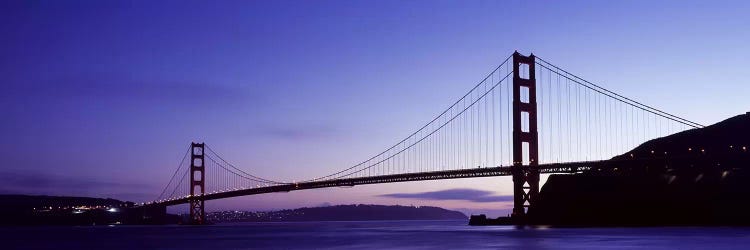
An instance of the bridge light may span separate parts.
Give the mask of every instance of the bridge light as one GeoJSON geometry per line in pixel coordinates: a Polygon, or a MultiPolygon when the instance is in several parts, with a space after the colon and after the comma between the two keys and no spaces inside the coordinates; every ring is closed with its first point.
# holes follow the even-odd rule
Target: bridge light
{"type": "Polygon", "coordinates": [[[692,148],[688,148],[688,151],[692,151],[692,148]]]}
{"type": "Polygon", "coordinates": [[[705,150],[703,149],[700,150],[702,151],[700,152],[705,153],[705,150]]]}
{"type": "Polygon", "coordinates": [[[653,150],[650,152],[653,154],[656,152],[653,150]]]}

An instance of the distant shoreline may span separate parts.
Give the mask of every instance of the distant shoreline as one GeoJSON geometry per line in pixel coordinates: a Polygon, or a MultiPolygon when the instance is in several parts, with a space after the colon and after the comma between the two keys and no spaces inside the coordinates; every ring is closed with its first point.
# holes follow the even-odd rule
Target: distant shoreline
{"type": "Polygon", "coordinates": [[[322,207],[308,207],[284,210],[262,212],[240,211],[224,211],[207,213],[207,220],[216,223],[239,222],[280,222],[325,221],[380,221],[439,220],[468,220],[467,216],[461,212],[449,210],[437,207],[425,206],[413,207],[415,206],[403,206],[395,205],[391,206],[381,205],[371,205],[359,204],[357,205],[341,205],[322,207]]]}
{"type": "MultiPolygon", "coordinates": [[[[149,218],[148,210],[144,213],[143,208],[135,207],[133,202],[128,202],[112,199],[105,199],[85,197],[79,197],[20,195],[0,195],[0,201],[2,205],[0,211],[11,217],[0,222],[0,226],[44,226],[59,225],[68,226],[72,225],[81,226],[110,225],[134,225],[185,224],[188,220],[187,215],[165,214],[165,211],[157,212],[164,216],[149,218]]],[[[455,220],[468,220],[467,216],[461,212],[449,210],[437,207],[425,206],[374,205],[357,204],[359,205],[342,205],[319,207],[308,207],[271,211],[220,211],[207,213],[207,221],[212,224],[274,222],[328,222],[339,221],[343,222],[362,221],[432,221],[455,220]]]]}

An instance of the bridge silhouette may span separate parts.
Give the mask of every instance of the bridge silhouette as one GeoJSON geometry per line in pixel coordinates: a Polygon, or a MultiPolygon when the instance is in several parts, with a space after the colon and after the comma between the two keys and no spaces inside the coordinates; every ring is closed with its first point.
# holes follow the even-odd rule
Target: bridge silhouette
{"type": "Polygon", "coordinates": [[[173,175],[157,199],[142,205],[147,206],[167,206],[190,203],[190,219],[193,224],[205,224],[205,201],[240,196],[321,188],[397,182],[501,176],[513,176],[514,203],[512,218],[522,224],[529,208],[539,196],[540,174],[565,173],[579,173],[587,171],[623,171],[641,166],[658,165],[670,160],[690,159],[701,155],[660,152],[622,155],[640,144],[655,138],[690,129],[704,127],[702,125],[638,102],[583,79],[534,55],[524,56],[516,51],[496,67],[476,85],[433,119],[406,137],[379,153],[343,170],[302,181],[290,182],[259,177],[230,163],[204,143],[192,143],[173,175]]]}

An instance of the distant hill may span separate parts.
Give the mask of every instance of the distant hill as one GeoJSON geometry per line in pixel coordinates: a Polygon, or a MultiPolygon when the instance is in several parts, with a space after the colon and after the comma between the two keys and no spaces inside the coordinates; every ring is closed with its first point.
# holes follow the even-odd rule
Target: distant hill
{"type": "Polygon", "coordinates": [[[61,209],[65,207],[77,207],[81,206],[94,207],[98,206],[105,207],[120,207],[130,205],[132,206],[132,202],[124,202],[119,200],[108,198],[105,199],[101,198],[81,197],[61,196],[31,195],[15,195],[7,194],[5,195],[0,195],[0,204],[4,204],[0,207],[0,211],[30,211],[35,208],[40,209],[52,207],[55,209],[61,209]]]}
{"type": "Polygon", "coordinates": [[[408,206],[361,205],[342,205],[322,207],[303,208],[266,212],[227,211],[207,213],[207,220],[215,223],[226,222],[269,222],[274,221],[278,222],[285,221],[358,221],[381,220],[464,220],[469,218],[461,212],[448,210],[437,207],[422,206],[418,207],[408,206]]]}
{"type": "Polygon", "coordinates": [[[616,160],[627,159],[632,155],[636,158],[667,155],[673,159],[684,159],[659,162],[644,166],[636,166],[638,170],[625,173],[613,171],[590,171],[573,175],[551,175],[541,190],[538,200],[528,211],[535,223],[565,226],[653,226],[676,225],[750,225],[750,180],[750,114],[743,114],[703,128],[689,130],[646,142],[630,151],[613,158],[613,164],[619,164],[616,160]]]}

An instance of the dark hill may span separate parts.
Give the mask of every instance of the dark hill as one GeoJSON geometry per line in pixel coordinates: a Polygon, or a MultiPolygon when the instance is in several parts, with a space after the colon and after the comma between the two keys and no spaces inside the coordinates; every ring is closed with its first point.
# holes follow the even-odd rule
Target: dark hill
{"type": "Polygon", "coordinates": [[[119,217],[123,208],[132,206],[133,202],[125,202],[113,199],[108,199],[84,197],[29,195],[0,195],[0,213],[6,215],[6,219],[0,221],[0,225],[79,225],[108,224],[122,221],[119,217]],[[117,208],[117,213],[106,211],[111,208],[117,208]]]}
{"type": "Polygon", "coordinates": [[[0,195],[0,204],[4,205],[0,207],[0,211],[7,212],[11,212],[32,211],[34,208],[39,209],[48,208],[61,209],[65,207],[74,207],[83,206],[94,207],[98,206],[107,207],[113,207],[132,206],[132,202],[125,202],[109,198],[105,199],[101,198],[81,197],[61,196],[29,195],[12,195],[0,195]]]}
{"type": "Polygon", "coordinates": [[[704,128],[690,130],[649,141],[622,155],[613,158],[610,164],[622,164],[620,160],[627,159],[633,154],[636,158],[669,154],[669,159],[682,159],[639,166],[640,170],[627,172],[601,171],[592,171],[574,175],[552,175],[541,190],[539,199],[528,211],[534,223],[563,226],[653,226],[676,225],[750,225],[750,151],[750,114],[736,116],[704,128]]]}
{"type": "Polygon", "coordinates": [[[19,195],[0,195],[0,212],[6,217],[0,221],[0,225],[94,225],[117,224],[158,224],[176,222],[178,216],[166,215],[165,207],[153,208],[134,208],[134,203],[107,198],[107,199],[86,197],[19,195]]]}
{"type": "Polygon", "coordinates": [[[692,129],[688,130],[664,137],[651,140],[642,144],[630,151],[612,159],[626,159],[632,154],[636,156],[649,156],[653,150],[655,154],[662,154],[667,153],[680,156],[698,153],[705,153],[713,155],[721,155],[730,153],[733,150],[742,150],[742,147],[750,147],[750,113],[736,116],[706,127],[698,129],[692,129]]]}

